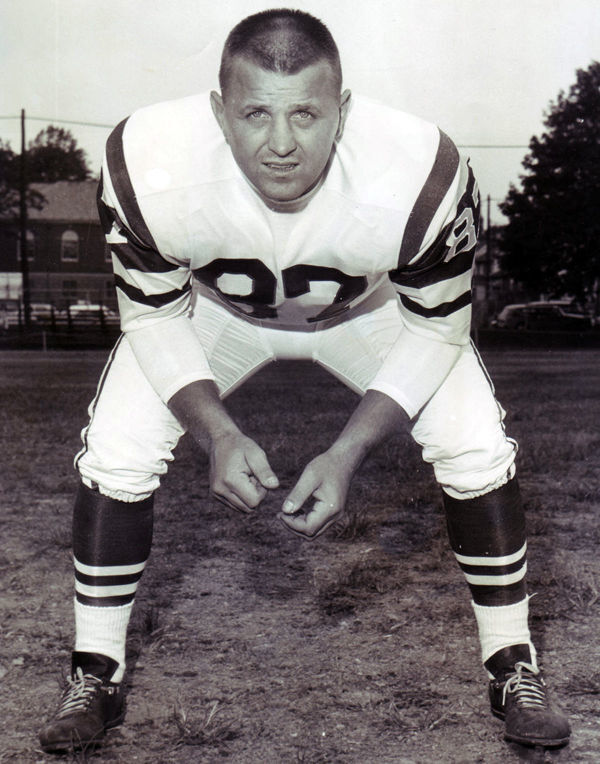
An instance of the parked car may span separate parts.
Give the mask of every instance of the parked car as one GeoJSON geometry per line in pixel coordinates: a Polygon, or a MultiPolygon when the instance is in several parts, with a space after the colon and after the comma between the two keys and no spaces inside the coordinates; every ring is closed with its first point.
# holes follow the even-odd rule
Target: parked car
{"type": "Polygon", "coordinates": [[[559,301],[538,301],[529,303],[515,304],[505,306],[491,323],[492,327],[517,330],[522,329],[542,331],[585,331],[593,327],[593,322],[590,317],[573,309],[569,302],[559,301]]]}
{"type": "MultiPolygon", "coordinates": [[[[30,319],[31,323],[39,326],[49,324],[54,320],[60,322],[65,313],[48,303],[30,303],[30,319]]],[[[5,305],[0,306],[0,326],[6,329],[12,327],[23,326],[25,322],[25,312],[24,307],[17,302],[11,305],[5,305]]]]}
{"type": "Polygon", "coordinates": [[[71,322],[76,325],[116,326],[120,323],[119,315],[105,305],[88,303],[71,304],[68,308],[68,312],[71,322]]]}
{"type": "Polygon", "coordinates": [[[32,322],[41,323],[50,323],[53,319],[55,320],[60,318],[63,312],[58,309],[51,304],[47,303],[30,303],[30,316],[32,322]]]}
{"type": "Polygon", "coordinates": [[[19,325],[20,317],[19,301],[11,299],[9,300],[3,300],[0,304],[0,328],[6,330],[12,327],[19,325]]]}

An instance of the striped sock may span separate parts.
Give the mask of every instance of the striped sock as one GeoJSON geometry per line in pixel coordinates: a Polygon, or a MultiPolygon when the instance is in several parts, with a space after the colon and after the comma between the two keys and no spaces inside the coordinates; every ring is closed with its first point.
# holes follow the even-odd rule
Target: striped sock
{"type": "Polygon", "coordinates": [[[484,663],[501,650],[518,645],[528,645],[533,663],[536,655],[528,627],[528,600],[525,579],[527,569],[526,554],[525,520],[517,480],[514,478],[500,488],[475,498],[459,500],[444,494],[444,502],[451,546],[470,589],[479,632],[482,656],[484,663]]]}
{"type": "Polygon", "coordinates": [[[457,561],[471,590],[475,602],[490,605],[497,605],[508,604],[510,599],[521,600],[524,594],[525,578],[527,567],[526,554],[527,546],[525,541],[522,546],[514,553],[495,556],[489,555],[479,556],[454,552],[457,561]]]}
{"type": "Polygon", "coordinates": [[[106,655],[119,662],[119,667],[112,680],[117,682],[122,679],[125,669],[126,634],[136,590],[150,552],[152,533],[153,497],[137,502],[124,502],[104,496],[82,484],[76,499],[73,521],[73,544],[75,575],[75,621],[76,631],[75,650],[106,655]]]}

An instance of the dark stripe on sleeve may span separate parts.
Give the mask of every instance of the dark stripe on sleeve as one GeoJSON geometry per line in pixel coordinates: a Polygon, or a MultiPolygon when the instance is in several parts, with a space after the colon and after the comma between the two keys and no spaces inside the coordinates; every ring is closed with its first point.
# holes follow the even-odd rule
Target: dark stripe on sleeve
{"type": "Polygon", "coordinates": [[[97,188],[96,199],[96,203],[103,232],[105,236],[111,231],[113,223],[113,216],[109,213],[113,212],[103,203],[102,199],[104,187],[103,184],[103,175],[101,170],[99,183],[97,188]]]}
{"type": "Polygon", "coordinates": [[[452,141],[446,134],[439,130],[440,138],[436,158],[428,177],[417,199],[408,219],[399,255],[399,267],[409,262],[419,250],[426,232],[435,214],[455,176],[459,163],[459,153],[452,141]]]}
{"type": "Polygon", "coordinates": [[[164,273],[177,270],[179,266],[168,261],[162,257],[154,250],[141,247],[131,243],[110,244],[111,250],[118,258],[126,270],[135,269],[147,273],[164,273]]]}
{"type": "Polygon", "coordinates": [[[409,270],[401,271],[396,271],[389,274],[392,282],[400,286],[419,288],[430,286],[444,280],[453,278],[469,271],[472,266],[474,254],[474,248],[455,257],[447,263],[439,263],[434,267],[420,269],[413,272],[409,270]]]}
{"type": "Polygon", "coordinates": [[[149,247],[156,249],[156,245],[143,217],[137,201],[125,160],[123,141],[123,134],[128,118],[118,124],[109,137],[106,146],[107,163],[113,188],[125,215],[127,224],[142,243],[149,247]]]}
{"type": "Polygon", "coordinates": [[[106,586],[123,585],[134,583],[136,583],[142,578],[143,570],[133,574],[123,575],[113,575],[105,576],[99,575],[95,576],[84,574],[76,569],[75,574],[76,580],[81,583],[86,585],[98,587],[106,586]]]}
{"type": "Polygon", "coordinates": [[[188,282],[182,289],[177,289],[164,293],[146,295],[142,290],[129,284],[119,275],[115,273],[115,286],[125,293],[129,299],[135,302],[157,308],[168,304],[178,299],[185,294],[190,291],[192,285],[188,282]]]}
{"type": "Polygon", "coordinates": [[[470,304],[472,300],[471,290],[464,293],[454,300],[449,302],[442,303],[431,308],[425,307],[401,293],[400,298],[405,308],[416,314],[426,318],[446,317],[466,306],[470,304]]]}

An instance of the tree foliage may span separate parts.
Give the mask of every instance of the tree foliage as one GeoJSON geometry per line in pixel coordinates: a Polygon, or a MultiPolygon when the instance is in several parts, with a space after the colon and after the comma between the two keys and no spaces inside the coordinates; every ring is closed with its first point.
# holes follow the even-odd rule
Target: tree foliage
{"type": "Polygon", "coordinates": [[[18,169],[14,153],[8,144],[0,140],[0,214],[8,212],[18,208],[19,203],[18,180],[18,169]]]}
{"type": "MultiPolygon", "coordinates": [[[[78,147],[75,139],[69,131],[51,125],[38,133],[34,140],[29,142],[26,154],[27,207],[40,209],[43,205],[43,196],[31,188],[29,184],[42,182],[77,181],[89,179],[91,174],[84,151],[78,147]]],[[[15,217],[18,213],[20,201],[21,168],[20,164],[21,156],[13,151],[9,143],[5,143],[0,138],[0,216],[15,217]]]]}
{"type": "Polygon", "coordinates": [[[77,144],[70,131],[50,125],[39,133],[33,141],[29,143],[27,154],[27,164],[29,182],[83,181],[90,178],[91,172],[87,164],[85,153],[77,144]]]}
{"type": "MultiPolygon", "coordinates": [[[[0,138],[0,217],[17,217],[20,204],[20,155],[15,154],[8,143],[4,143],[0,138]]],[[[43,205],[44,198],[40,193],[28,187],[26,197],[26,203],[28,208],[40,209],[43,205]]]]}
{"type": "Polygon", "coordinates": [[[583,301],[597,293],[600,268],[600,62],[593,62],[588,69],[576,71],[576,81],[567,94],[560,92],[556,103],[551,103],[544,121],[547,131],[540,137],[532,137],[523,165],[526,173],[520,176],[522,189],[511,187],[501,209],[509,221],[502,235],[503,269],[531,290],[554,296],[573,295],[583,301]]]}

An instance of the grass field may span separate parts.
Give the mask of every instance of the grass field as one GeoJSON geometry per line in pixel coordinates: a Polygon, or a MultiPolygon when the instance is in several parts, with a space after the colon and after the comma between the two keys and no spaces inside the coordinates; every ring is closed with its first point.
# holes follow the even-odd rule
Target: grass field
{"type": "MultiPolygon", "coordinates": [[[[191,762],[362,764],[537,761],[598,762],[600,739],[597,719],[600,690],[600,566],[598,559],[600,492],[600,351],[490,351],[483,355],[508,414],[508,431],[520,441],[519,471],[528,517],[532,629],[551,687],[572,720],[573,738],[569,748],[546,754],[504,743],[501,724],[490,715],[467,588],[448,549],[439,494],[430,471],[409,439],[401,436],[379,448],[363,466],[352,487],[347,521],[312,544],[290,535],[274,518],[285,493],[307,460],[327,446],[357,399],[311,364],[289,364],[267,368],[233,396],[229,404],[246,431],[264,446],[283,485],[254,517],[242,517],[207,499],[206,458],[185,438],[159,495],[152,560],[141,584],[129,645],[129,699],[126,725],[110,734],[104,747],[75,761],[166,763],[191,762]]],[[[106,352],[16,352],[0,353],[1,448],[0,511],[1,524],[0,761],[27,763],[57,761],[37,749],[37,728],[56,701],[60,676],[66,671],[72,643],[70,533],[71,502],[77,480],[70,464],[106,352]]]]}

